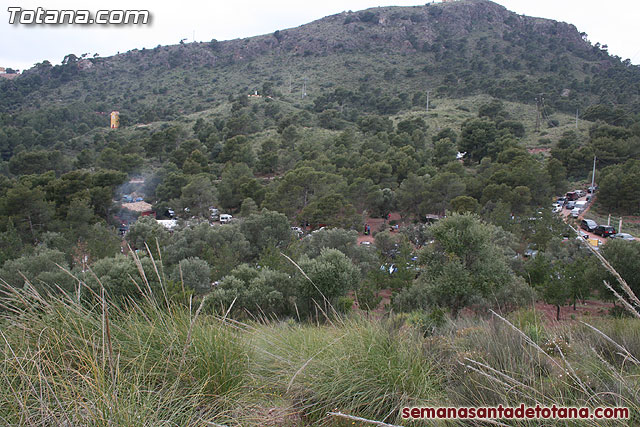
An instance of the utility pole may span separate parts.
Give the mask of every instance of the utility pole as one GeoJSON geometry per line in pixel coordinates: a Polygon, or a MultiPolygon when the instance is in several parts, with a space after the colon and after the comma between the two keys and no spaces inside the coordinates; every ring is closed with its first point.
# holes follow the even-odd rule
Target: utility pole
{"type": "Polygon", "coordinates": [[[426,110],[427,114],[429,111],[429,102],[430,92],[432,91],[428,90],[427,91],[427,95],[426,110]]]}
{"type": "Polygon", "coordinates": [[[540,97],[536,97],[536,120],[535,131],[538,132],[540,131],[540,114],[541,116],[540,109],[540,97]]]}
{"type": "Polygon", "coordinates": [[[596,157],[594,154],[594,160],[593,164],[592,177],[591,185],[592,195],[594,194],[595,178],[596,159],[596,157]]]}
{"type": "Polygon", "coordinates": [[[305,98],[303,97],[307,96],[306,88],[307,78],[305,75],[304,78],[302,92],[301,98],[305,98]]]}

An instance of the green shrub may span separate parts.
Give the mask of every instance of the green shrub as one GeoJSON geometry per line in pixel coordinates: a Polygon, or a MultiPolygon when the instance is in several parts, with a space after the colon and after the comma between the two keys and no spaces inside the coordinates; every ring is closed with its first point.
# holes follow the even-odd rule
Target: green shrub
{"type": "Polygon", "coordinates": [[[338,298],[336,305],[336,310],[341,313],[348,313],[352,310],[354,301],[352,298],[345,296],[338,298]]]}
{"type": "Polygon", "coordinates": [[[544,314],[532,309],[521,309],[512,313],[509,317],[513,324],[521,330],[536,343],[540,344],[546,336],[545,329],[543,323],[543,318],[544,314]]]}
{"type": "Polygon", "coordinates": [[[442,326],[446,321],[445,312],[439,308],[434,308],[428,311],[422,310],[417,310],[412,312],[407,315],[406,322],[407,324],[415,326],[421,331],[424,336],[432,335],[438,327],[442,326]]]}

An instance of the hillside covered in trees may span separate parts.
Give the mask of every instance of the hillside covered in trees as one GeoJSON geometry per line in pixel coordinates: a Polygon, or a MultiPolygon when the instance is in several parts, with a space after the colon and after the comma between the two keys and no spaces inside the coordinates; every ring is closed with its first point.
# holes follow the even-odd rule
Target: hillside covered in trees
{"type": "MultiPolygon", "coordinates": [[[[403,221],[420,227],[427,215],[471,212],[513,234],[518,245],[546,246],[518,218],[527,218],[568,189],[588,180],[594,155],[598,160],[601,211],[622,215],[639,215],[640,68],[609,54],[570,24],[517,15],[490,1],[468,0],[418,7],[387,7],[333,15],[300,27],[242,40],[184,44],[132,51],[107,58],[67,55],[59,66],[41,62],[15,79],[0,82],[0,178],[2,262],[33,256],[42,247],[63,252],[70,267],[84,254],[93,262],[114,254],[121,245],[116,230],[126,231],[140,213],[123,211],[119,199],[133,192],[149,203],[159,220],[174,211],[185,224],[210,221],[210,206],[245,219],[263,210],[281,214],[293,226],[363,230],[367,217],[384,218],[397,211],[403,221]],[[119,110],[121,127],[108,129],[110,111],[119,110]]],[[[233,255],[246,263],[274,245],[252,245],[249,259],[235,251],[233,255]]],[[[129,237],[126,242],[141,250],[146,240],[129,237]]],[[[206,258],[200,250],[191,256],[206,258]]]]}
{"type": "Polygon", "coordinates": [[[424,245],[426,217],[469,212],[511,234],[513,250],[521,254],[527,246],[543,250],[555,236],[529,224],[532,216],[558,221],[543,211],[557,195],[589,179],[594,155],[598,158],[599,210],[620,215],[639,215],[640,95],[640,68],[611,55],[570,24],[517,15],[490,1],[467,0],[416,7],[387,7],[333,15],[303,26],[242,40],[184,44],[133,51],[107,58],[67,55],[59,66],[42,62],[14,79],[0,82],[0,180],[0,218],[1,260],[9,272],[46,250],[56,251],[69,267],[84,268],[127,248],[144,249],[146,243],[155,247],[159,224],[133,225],[139,213],[122,209],[121,198],[131,193],[148,203],[158,219],[178,216],[181,226],[170,238],[179,241],[194,224],[212,222],[211,207],[244,220],[238,227],[250,248],[242,250],[230,229],[213,230],[219,244],[178,244],[193,249],[179,257],[174,250],[164,258],[172,266],[196,257],[214,282],[242,263],[254,263],[270,251],[288,247],[293,236],[286,223],[310,230],[323,227],[362,231],[368,218],[385,218],[393,211],[414,228],[405,238],[414,246],[424,245]],[[278,223],[274,237],[252,236],[248,225],[253,217],[278,223]],[[108,129],[110,111],[119,110],[121,127],[108,129]],[[123,244],[120,236],[132,227],[123,244]]]}
{"type": "Polygon", "coordinates": [[[518,15],[488,0],[464,0],[413,7],[386,7],[335,14],[303,26],[240,40],[183,43],[103,57],[69,53],[60,64],[40,63],[10,80],[0,80],[0,263],[2,323],[18,326],[3,341],[34,363],[14,374],[21,359],[3,346],[5,358],[0,370],[0,402],[21,402],[0,408],[0,418],[14,424],[29,419],[132,425],[140,414],[182,425],[196,425],[205,418],[235,425],[342,425],[323,416],[336,409],[391,422],[400,422],[397,406],[450,400],[460,405],[535,402],[582,405],[596,392],[601,405],[627,405],[637,412],[638,337],[636,319],[609,319],[639,315],[640,243],[613,238],[597,250],[607,261],[602,263],[569,226],[579,224],[551,209],[552,202],[572,189],[588,189],[595,156],[597,189],[590,208],[594,215],[624,217],[635,234],[640,213],[640,67],[608,53],[605,45],[591,42],[571,24],[518,15]],[[77,373],[97,371],[91,394],[105,407],[77,403],[85,392],[74,372],[33,401],[32,384],[66,363],[65,344],[82,355],[77,373]],[[612,338],[603,345],[587,326],[557,326],[580,315],[576,308],[590,300],[601,304],[601,326],[612,338]],[[51,366],[29,354],[48,318],[53,326],[44,344],[51,366]],[[530,308],[536,303],[549,305],[557,315],[546,318],[530,308]],[[106,344],[110,306],[113,319],[113,348],[106,344]],[[120,127],[110,129],[109,114],[119,111],[120,127]],[[509,372],[496,382],[491,367],[509,372]],[[624,356],[611,340],[626,340],[624,356]],[[255,417],[240,412],[242,406],[256,409],[255,417]],[[84,333],[101,327],[102,339],[84,333]],[[163,390],[150,397],[140,389],[163,390]],[[128,321],[140,329],[127,331],[128,321]]]}

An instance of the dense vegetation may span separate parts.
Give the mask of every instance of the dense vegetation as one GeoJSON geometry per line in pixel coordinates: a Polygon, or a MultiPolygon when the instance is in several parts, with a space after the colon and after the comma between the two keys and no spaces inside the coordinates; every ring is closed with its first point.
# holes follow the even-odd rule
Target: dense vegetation
{"type": "Polygon", "coordinates": [[[637,324],[634,319],[602,320],[598,325],[624,347],[626,362],[590,328],[576,325],[550,326],[538,312],[520,308],[539,301],[561,307],[594,298],[615,302],[607,316],[637,315],[633,294],[640,295],[640,243],[614,240],[599,250],[613,268],[606,270],[550,207],[553,198],[573,188],[586,188],[596,156],[598,190],[595,206],[601,214],[640,215],[640,68],[609,54],[570,25],[516,15],[486,0],[464,0],[453,3],[339,13],[302,27],[243,40],[177,45],[124,53],[110,58],[67,55],[59,66],[43,62],[0,85],[0,277],[3,281],[3,361],[0,370],[2,420],[11,423],[128,424],[162,422],[189,426],[208,419],[232,425],[342,425],[324,415],[334,409],[395,423],[399,405],[452,402],[456,404],[543,402],[582,405],[596,392],[599,404],[623,404],[637,410],[637,324]],[[177,218],[172,229],[121,204],[124,195],[144,198],[159,219],[177,218]],[[212,224],[212,206],[236,218],[230,224],[212,224]],[[367,223],[376,220],[371,246],[358,244],[367,223]],[[120,129],[108,129],[108,112],[120,110],[120,129]],[[522,330],[516,331],[494,314],[505,315],[522,330]],[[508,377],[482,376],[494,368],[508,377]]]}
{"type": "Polygon", "coordinates": [[[635,425],[638,420],[638,361],[640,341],[636,319],[596,320],[595,326],[576,324],[550,328],[536,311],[517,311],[507,319],[495,315],[492,320],[457,319],[435,327],[420,315],[393,315],[388,318],[346,318],[329,312],[320,325],[268,321],[244,323],[206,314],[182,298],[165,303],[162,295],[143,291],[144,301],[121,308],[97,298],[96,305],[86,307],[73,298],[49,298],[28,287],[25,291],[11,290],[3,302],[12,312],[9,329],[3,324],[0,371],[0,418],[7,424],[147,425],[151,424],[253,426],[353,425],[353,421],[328,414],[337,411],[388,423],[404,423],[397,409],[406,406],[468,406],[501,405],[620,406],[630,408],[631,418],[623,421],[583,420],[583,425],[635,425]]]}

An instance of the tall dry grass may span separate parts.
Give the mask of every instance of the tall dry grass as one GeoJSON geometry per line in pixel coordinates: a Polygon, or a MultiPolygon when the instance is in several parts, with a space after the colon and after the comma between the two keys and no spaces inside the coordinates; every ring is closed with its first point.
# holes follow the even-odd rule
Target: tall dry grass
{"type": "MultiPolygon", "coordinates": [[[[204,315],[191,299],[178,303],[162,294],[155,295],[144,277],[138,287],[144,298],[115,305],[101,288],[83,302],[77,295],[43,295],[28,285],[23,289],[4,288],[0,326],[0,423],[4,425],[50,425],[283,426],[336,426],[367,425],[366,419],[374,425],[431,425],[427,422],[404,423],[399,412],[403,406],[467,406],[535,404],[565,406],[625,406],[631,409],[633,419],[620,421],[588,420],[580,423],[546,420],[544,425],[640,425],[640,327],[637,319],[602,319],[592,324],[545,325],[537,312],[524,311],[507,315],[496,313],[489,319],[452,318],[425,338],[422,331],[404,323],[405,316],[374,317],[357,314],[341,315],[323,305],[315,324],[276,320],[266,317],[242,324],[225,315],[204,315]]],[[[540,425],[540,421],[502,421],[506,425],[540,425]]],[[[162,267],[154,268],[162,286],[162,267]]],[[[487,425],[484,420],[463,425],[487,425]]]]}
{"type": "Polygon", "coordinates": [[[139,304],[132,302],[123,306],[112,304],[102,291],[94,305],[81,304],[73,295],[43,296],[27,283],[24,290],[5,287],[3,298],[4,315],[0,323],[0,423],[7,425],[201,425],[204,420],[215,419],[241,391],[247,378],[250,349],[245,346],[241,334],[217,321],[209,321],[183,305],[163,306],[146,302],[139,304]]]}

